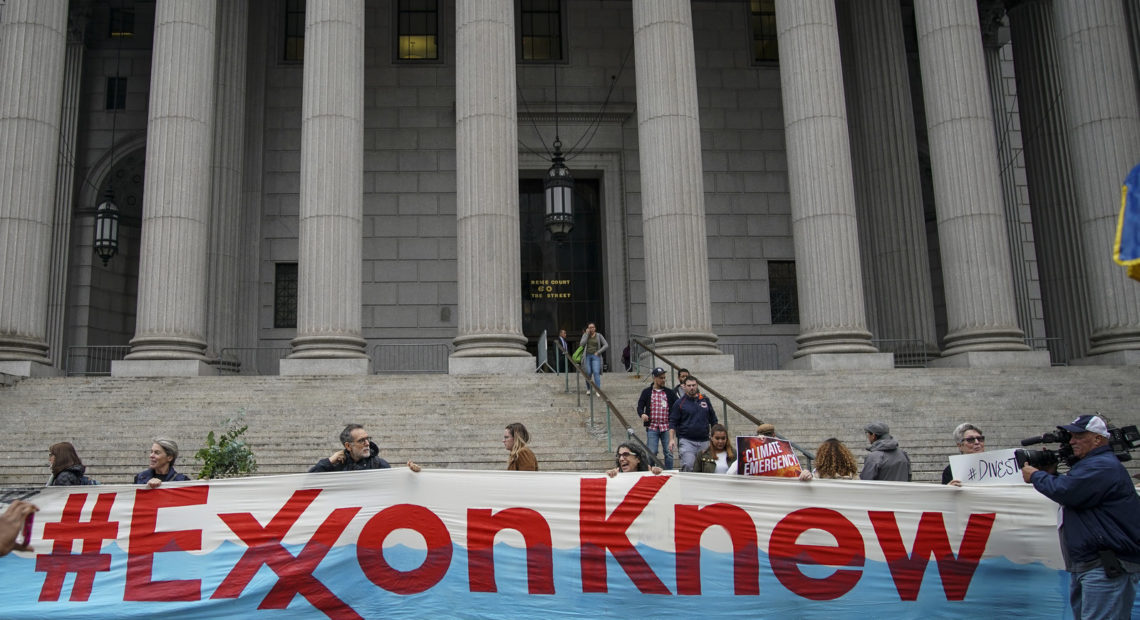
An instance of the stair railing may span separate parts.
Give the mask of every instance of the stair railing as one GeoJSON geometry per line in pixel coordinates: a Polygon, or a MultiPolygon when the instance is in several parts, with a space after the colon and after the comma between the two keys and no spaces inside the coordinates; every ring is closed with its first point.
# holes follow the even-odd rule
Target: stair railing
{"type": "Polygon", "coordinates": [[[594,399],[595,395],[602,400],[606,407],[606,423],[607,443],[609,450],[613,452],[613,438],[611,424],[611,415],[616,418],[620,425],[624,429],[629,441],[636,444],[647,456],[651,466],[664,466],[656,456],[650,453],[648,446],[638,437],[632,427],[614,404],[601,388],[597,386],[580,365],[574,361],[569,352],[556,343],[556,346],[568,364],[565,369],[567,392],[569,384],[569,373],[571,368],[575,371],[578,406],[582,406],[581,384],[582,380],[586,381],[590,411],[590,426],[596,428],[594,409],[594,399]]]}
{"type": "MultiPolygon", "coordinates": [[[[763,423],[763,421],[726,397],[698,378],[696,378],[698,384],[706,395],[714,396],[722,401],[722,409],[725,413],[725,419],[727,422],[727,413],[730,408],[757,426],[763,423]]],[[[670,368],[671,383],[675,380],[676,372],[681,368],[666,357],[657,352],[645,337],[639,336],[631,336],[632,342],[649,354],[651,369],[656,366],[656,360],[659,360],[670,368]]],[[[793,448],[802,454],[806,463],[806,468],[810,470],[815,458],[813,454],[796,443],[777,433],[775,437],[787,441],[793,448]]],[[[631,348],[631,359],[633,357],[631,348]]]]}
{"type": "Polygon", "coordinates": [[[111,362],[124,359],[131,349],[130,345],[94,345],[92,346],[67,346],[67,356],[65,362],[65,372],[67,376],[111,376],[111,362]]]}

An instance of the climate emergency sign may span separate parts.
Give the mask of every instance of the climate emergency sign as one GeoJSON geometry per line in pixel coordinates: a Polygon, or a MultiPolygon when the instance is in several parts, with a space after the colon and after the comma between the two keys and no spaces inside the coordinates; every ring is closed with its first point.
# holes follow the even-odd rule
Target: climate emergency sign
{"type": "Polygon", "coordinates": [[[741,475],[796,478],[801,472],[801,466],[790,443],[786,440],[764,436],[737,436],[737,451],[740,457],[736,472],[741,475]]]}
{"type": "Polygon", "coordinates": [[[235,615],[344,618],[405,617],[633,616],[655,613],[664,605],[675,614],[698,615],[714,602],[764,610],[764,616],[860,611],[873,604],[878,614],[949,617],[1034,611],[1043,616],[1063,613],[1065,584],[1051,503],[1027,487],[959,488],[907,483],[810,481],[697,474],[600,476],[565,473],[396,470],[263,477],[202,483],[174,483],[152,490],[126,486],[48,487],[29,499],[41,508],[33,524],[33,552],[0,557],[0,594],[6,618],[141,617],[157,614],[210,618],[235,615]]]}

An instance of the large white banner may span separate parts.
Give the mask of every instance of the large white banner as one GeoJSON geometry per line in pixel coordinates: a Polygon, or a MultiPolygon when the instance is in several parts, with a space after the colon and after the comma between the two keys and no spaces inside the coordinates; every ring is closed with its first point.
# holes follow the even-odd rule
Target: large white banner
{"type": "Polygon", "coordinates": [[[128,486],[48,487],[29,499],[40,507],[33,526],[34,553],[15,553],[0,559],[0,613],[4,618],[141,617],[162,614],[180,618],[257,617],[638,617],[726,615],[747,609],[752,617],[829,617],[851,612],[887,617],[1065,616],[1067,580],[1057,542],[1056,506],[1027,486],[958,488],[924,484],[780,479],[696,474],[603,476],[583,474],[393,469],[350,473],[307,474],[166,485],[154,490],[128,486]]]}

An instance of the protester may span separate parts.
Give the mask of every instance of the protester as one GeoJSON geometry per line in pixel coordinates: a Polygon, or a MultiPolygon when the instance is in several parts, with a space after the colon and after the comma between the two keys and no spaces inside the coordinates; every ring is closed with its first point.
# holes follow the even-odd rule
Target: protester
{"type": "MultiPolygon", "coordinates": [[[[312,472],[352,471],[378,469],[386,469],[391,467],[387,461],[379,456],[378,446],[372,441],[367,431],[359,424],[348,424],[338,437],[344,449],[334,452],[329,458],[323,458],[307,471],[312,472]]],[[[421,471],[421,467],[409,460],[406,465],[414,472],[421,471]]]]}
{"type": "MultiPolygon", "coordinates": [[[[962,423],[953,432],[953,437],[961,454],[982,453],[985,449],[985,438],[978,426],[968,423],[962,423]]],[[[942,474],[942,484],[961,487],[961,481],[953,478],[951,465],[947,465],[942,474]]]]}
{"type": "Polygon", "coordinates": [[[678,382],[676,386],[674,386],[673,391],[677,399],[682,398],[685,394],[684,384],[686,380],[691,374],[689,370],[685,368],[678,369],[678,382]]]}
{"type": "Polygon", "coordinates": [[[911,468],[909,456],[906,452],[900,449],[897,441],[889,434],[889,427],[886,422],[877,421],[869,424],[864,428],[870,446],[869,453],[865,459],[860,478],[866,480],[911,481],[911,468]]]}
{"type": "Polygon", "coordinates": [[[1062,506],[1058,519],[1060,543],[1067,571],[1071,573],[1069,584],[1070,602],[1074,618],[1096,618],[1127,619],[1132,615],[1136,586],[1140,578],[1140,500],[1126,470],[1108,444],[1109,433],[1105,421],[1097,415],[1082,415],[1071,423],[1060,427],[1072,434],[1069,443],[1077,460],[1066,474],[1058,475],[1037,469],[1027,463],[1022,468],[1023,479],[1043,495],[1062,506]]]}
{"type": "Polygon", "coordinates": [[[734,463],[736,459],[736,452],[729,441],[726,427],[721,424],[714,424],[711,428],[709,447],[698,455],[696,471],[704,473],[714,473],[723,474],[728,471],[730,463],[734,463]]]}
{"type": "Polygon", "coordinates": [[[614,477],[620,472],[650,471],[654,474],[661,474],[662,468],[655,466],[649,467],[644,453],[641,448],[630,442],[619,444],[615,457],[616,467],[606,472],[609,477],[614,477]]]}
{"type": "Polygon", "coordinates": [[[673,455],[669,447],[669,416],[671,408],[676,401],[676,397],[672,390],[665,388],[665,369],[658,367],[652,370],[652,383],[642,391],[637,404],[637,412],[641,417],[646,428],[646,442],[653,458],[657,457],[657,447],[660,443],[665,469],[673,469],[673,455]]]}
{"type": "Polygon", "coordinates": [[[507,471],[538,471],[537,460],[533,452],[527,447],[530,437],[524,424],[517,422],[506,425],[504,431],[503,444],[509,454],[507,471]]]}
{"type": "MultiPolygon", "coordinates": [[[[581,336],[580,346],[584,347],[583,360],[586,374],[599,389],[602,384],[601,378],[602,372],[602,353],[608,349],[608,343],[602,334],[597,332],[596,324],[592,322],[587,325],[586,332],[581,336]]],[[[587,394],[592,391],[588,385],[587,394]]]]}
{"type": "Polygon", "coordinates": [[[817,449],[814,462],[815,468],[811,471],[806,470],[801,473],[800,479],[806,481],[816,478],[825,479],[832,479],[853,480],[859,478],[859,472],[854,455],[842,442],[835,438],[829,438],[819,445],[817,449]]]}
{"type": "Polygon", "coordinates": [[[3,514],[0,514],[0,557],[4,556],[14,550],[29,552],[35,550],[25,542],[16,543],[23,531],[25,522],[29,515],[38,511],[38,507],[31,503],[20,500],[15,500],[8,507],[3,514]]]}
{"type": "Polygon", "coordinates": [[[757,426],[756,432],[756,436],[776,437],[775,426],[769,423],[762,423],[757,426]]]}
{"type": "Polygon", "coordinates": [[[49,447],[49,463],[52,474],[46,486],[72,486],[85,484],[85,467],[82,463],[73,445],[69,442],[59,442],[49,447]]]}
{"type": "Polygon", "coordinates": [[[174,465],[179,453],[177,443],[167,438],[154,438],[148,457],[150,467],[136,476],[135,484],[144,484],[153,489],[160,487],[163,482],[176,481],[185,481],[190,480],[187,476],[176,471],[174,465]]]}
{"type": "Polygon", "coordinates": [[[669,428],[670,436],[669,451],[676,450],[680,440],[680,452],[682,463],[681,471],[693,471],[698,454],[708,447],[710,426],[718,423],[714,408],[709,400],[699,393],[699,388],[696,378],[690,375],[685,380],[686,395],[675,402],[670,411],[669,428]]]}

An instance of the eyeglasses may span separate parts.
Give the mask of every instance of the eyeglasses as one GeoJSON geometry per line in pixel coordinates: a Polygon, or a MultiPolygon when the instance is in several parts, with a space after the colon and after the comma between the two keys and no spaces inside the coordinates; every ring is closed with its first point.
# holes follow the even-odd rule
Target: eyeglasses
{"type": "Polygon", "coordinates": [[[975,436],[973,437],[964,437],[962,440],[963,443],[967,443],[971,444],[976,443],[985,443],[985,436],[975,436]]]}
{"type": "Polygon", "coordinates": [[[637,456],[633,453],[631,452],[621,452],[617,453],[617,458],[626,458],[633,457],[637,456]]]}
{"type": "Polygon", "coordinates": [[[356,443],[362,445],[366,445],[370,443],[371,442],[371,438],[366,436],[355,440],[354,441],[353,443],[356,443]]]}

